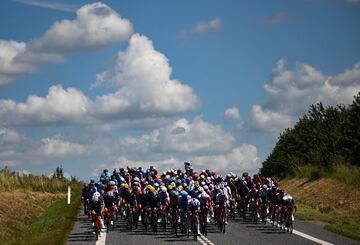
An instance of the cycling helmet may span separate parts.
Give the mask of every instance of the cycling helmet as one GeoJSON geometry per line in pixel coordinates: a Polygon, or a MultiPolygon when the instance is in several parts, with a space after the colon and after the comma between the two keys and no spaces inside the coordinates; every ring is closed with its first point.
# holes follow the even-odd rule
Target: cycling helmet
{"type": "Polygon", "coordinates": [[[198,180],[199,178],[199,174],[198,173],[194,173],[193,176],[194,180],[198,180]]]}
{"type": "Polygon", "coordinates": [[[150,185],[149,187],[148,185],[148,190],[152,193],[153,193],[155,192],[155,188],[154,187],[150,185]]]}
{"type": "Polygon", "coordinates": [[[174,196],[178,196],[179,195],[178,191],[174,190],[172,192],[173,197],[174,196]]]}
{"type": "Polygon", "coordinates": [[[139,182],[139,178],[137,177],[136,176],[133,180],[135,181],[133,182],[139,182]]]}
{"type": "Polygon", "coordinates": [[[154,185],[154,183],[155,183],[153,179],[152,178],[149,182],[150,185],[154,185]]]}
{"type": "Polygon", "coordinates": [[[187,198],[188,194],[186,191],[181,191],[181,197],[183,198],[187,198]]]}
{"type": "Polygon", "coordinates": [[[170,190],[174,189],[173,188],[173,186],[172,185],[168,185],[167,189],[170,190]]]}
{"type": "Polygon", "coordinates": [[[204,190],[203,187],[199,187],[198,190],[201,194],[204,190]]]}
{"type": "Polygon", "coordinates": [[[114,196],[114,192],[112,191],[108,191],[107,194],[108,197],[113,197],[114,196]]]}
{"type": "Polygon", "coordinates": [[[208,197],[207,193],[206,192],[202,192],[201,195],[202,200],[203,199],[207,199],[208,197]]]}
{"type": "Polygon", "coordinates": [[[178,188],[179,191],[182,191],[183,190],[183,186],[181,184],[178,188]]]}
{"type": "Polygon", "coordinates": [[[155,188],[159,187],[159,184],[158,183],[154,183],[154,187],[157,187],[155,188]]]}
{"type": "Polygon", "coordinates": [[[203,189],[205,190],[203,191],[208,191],[209,189],[210,188],[206,185],[204,185],[203,189]]]}
{"type": "Polygon", "coordinates": [[[161,192],[166,193],[167,191],[166,187],[162,187],[161,190],[161,192]]]}
{"type": "Polygon", "coordinates": [[[101,195],[99,192],[95,192],[93,195],[93,202],[96,202],[94,203],[98,202],[101,195]]]}
{"type": "Polygon", "coordinates": [[[194,206],[198,205],[197,204],[197,199],[196,198],[192,198],[191,200],[191,204],[194,206]]]}
{"type": "Polygon", "coordinates": [[[123,188],[126,189],[130,188],[129,187],[129,186],[126,182],[124,185],[123,183],[123,188]]]}

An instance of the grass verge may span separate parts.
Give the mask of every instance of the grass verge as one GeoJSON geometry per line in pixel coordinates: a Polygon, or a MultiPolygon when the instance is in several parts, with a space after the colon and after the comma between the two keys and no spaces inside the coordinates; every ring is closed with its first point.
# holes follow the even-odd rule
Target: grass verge
{"type": "Polygon", "coordinates": [[[78,214],[81,203],[81,193],[80,189],[73,190],[72,202],[69,206],[67,203],[67,198],[63,197],[55,201],[48,207],[44,213],[43,213],[23,230],[18,231],[12,235],[10,240],[5,242],[7,244],[65,244],[68,236],[73,228],[76,218],[78,214]]]}
{"type": "Polygon", "coordinates": [[[294,214],[296,219],[305,220],[309,220],[320,221],[325,222],[324,229],[328,230],[333,232],[356,240],[360,240],[360,219],[355,217],[346,215],[337,215],[333,213],[322,210],[322,211],[300,203],[298,206],[298,211],[294,214]]]}
{"type": "Polygon", "coordinates": [[[290,179],[282,181],[282,187],[294,197],[298,207],[295,217],[302,220],[313,220],[325,222],[324,228],[333,232],[349,237],[353,239],[360,240],[360,188],[354,187],[349,189],[349,186],[342,181],[335,180],[332,178],[321,178],[316,180],[302,179],[290,179]]]}
{"type": "Polygon", "coordinates": [[[336,164],[330,169],[322,169],[317,166],[313,165],[304,165],[295,167],[294,172],[294,177],[299,179],[306,178],[310,180],[314,180],[318,179],[323,178],[333,179],[352,186],[356,187],[360,187],[360,167],[354,166],[347,164],[336,164]]]}

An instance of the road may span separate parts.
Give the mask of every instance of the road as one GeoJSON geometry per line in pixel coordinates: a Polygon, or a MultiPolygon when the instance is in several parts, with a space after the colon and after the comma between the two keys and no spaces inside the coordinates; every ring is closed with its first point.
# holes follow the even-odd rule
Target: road
{"type": "Polygon", "coordinates": [[[81,210],[73,230],[68,239],[68,245],[87,245],[94,244],[98,245],[133,244],[140,245],[144,244],[148,245],[153,244],[195,244],[210,245],[219,244],[223,245],[238,244],[289,244],[293,245],[312,244],[360,244],[360,242],[332,233],[323,229],[321,225],[313,222],[295,221],[294,226],[294,234],[289,234],[274,227],[269,224],[264,225],[245,222],[241,219],[231,220],[226,227],[226,234],[219,233],[215,225],[210,225],[207,237],[200,236],[198,241],[194,241],[191,236],[189,238],[182,235],[176,237],[172,232],[169,226],[166,232],[160,229],[157,235],[150,231],[146,232],[140,224],[138,229],[130,231],[126,227],[126,223],[122,220],[115,221],[114,229],[108,233],[104,232],[105,236],[101,238],[96,242],[94,236],[91,231],[91,223],[81,210]]]}

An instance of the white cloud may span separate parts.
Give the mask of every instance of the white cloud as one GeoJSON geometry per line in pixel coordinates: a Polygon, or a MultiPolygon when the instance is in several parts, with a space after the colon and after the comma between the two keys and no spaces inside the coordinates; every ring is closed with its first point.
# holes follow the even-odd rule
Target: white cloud
{"type": "Polygon", "coordinates": [[[240,115],[239,110],[237,107],[233,106],[234,107],[227,108],[225,111],[225,115],[227,118],[234,119],[240,119],[240,115]]]}
{"type": "Polygon", "coordinates": [[[85,51],[92,51],[100,49],[110,45],[128,40],[133,31],[132,24],[127,19],[121,18],[121,16],[105,4],[97,2],[85,5],[76,12],[77,16],[74,20],[62,20],[54,23],[41,38],[35,38],[27,43],[23,42],[0,40],[0,85],[8,84],[14,80],[16,76],[34,71],[40,64],[47,63],[55,63],[64,62],[65,58],[64,54],[85,51]]]}
{"type": "Polygon", "coordinates": [[[108,115],[120,115],[125,113],[129,117],[137,117],[137,114],[149,114],[168,113],[172,114],[193,109],[199,106],[199,99],[193,92],[190,86],[182,84],[180,81],[171,79],[172,68],[170,67],[168,59],[161,53],[154,49],[153,43],[146,37],[135,33],[130,39],[128,48],[124,52],[119,52],[114,70],[106,71],[98,76],[97,86],[101,86],[107,84],[112,84],[118,88],[117,92],[106,95],[96,97],[95,109],[96,113],[108,115]]]}
{"type": "Polygon", "coordinates": [[[260,165],[260,162],[257,156],[257,150],[255,146],[249,144],[237,145],[233,136],[225,131],[218,125],[214,125],[205,121],[201,117],[196,117],[192,122],[182,119],[177,120],[164,127],[154,130],[150,133],[139,137],[127,137],[120,140],[119,144],[114,148],[119,149],[114,154],[119,156],[113,160],[118,163],[114,165],[106,165],[112,167],[122,165],[137,165],[146,166],[153,164],[164,170],[173,167],[183,167],[182,163],[185,161],[192,161],[197,169],[210,168],[223,173],[229,171],[233,171],[238,172],[243,170],[250,171],[257,171],[260,165]]]}
{"type": "Polygon", "coordinates": [[[41,156],[49,158],[67,158],[77,156],[83,156],[86,151],[86,147],[84,145],[76,143],[65,141],[60,137],[55,137],[53,138],[44,138],[40,140],[41,144],[39,148],[37,153],[41,156]]]}
{"type": "Polygon", "coordinates": [[[33,40],[28,44],[31,51],[36,52],[58,52],[62,53],[71,52],[75,52],[98,49],[103,47],[128,40],[133,31],[132,24],[127,19],[123,19],[120,15],[105,4],[98,2],[96,3],[88,4],[81,7],[76,13],[77,15],[75,20],[64,20],[55,22],[51,28],[47,31],[43,37],[33,40]]]}
{"type": "Polygon", "coordinates": [[[0,165],[5,166],[20,166],[27,167],[45,164],[53,161],[54,160],[77,159],[86,157],[92,155],[105,153],[104,148],[100,145],[95,145],[96,139],[93,143],[85,144],[70,141],[59,135],[37,139],[31,139],[21,135],[14,129],[10,128],[2,128],[0,131],[0,165]]]}
{"type": "Polygon", "coordinates": [[[65,124],[84,121],[87,119],[88,113],[88,109],[90,105],[89,99],[80,91],[74,88],[63,89],[61,85],[58,85],[49,87],[49,91],[46,97],[41,97],[34,95],[30,95],[24,103],[15,101],[8,99],[4,99],[0,100],[0,117],[3,118],[2,124],[9,125],[31,125],[52,124],[56,124],[60,123],[65,124]]]}
{"type": "Polygon", "coordinates": [[[272,133],[276,134],[280,132],[286,128],[291,126],[291,118],[289,115],[283,114],[279,112],[263,109],[262,107],[258,105],[254,105],[253,107],[252,105],[252,112],[250,121],[252,127],[260,131],[272,133]]]}
{"type": "Polygon", "coordinates": [[[287,69],[285,59],[280,59],[277,63],[272,72],[272,77],[270,82],[264,86],[267,97],[267,101],[263,106],[255,105],[252,108],[251,125],[249,126],[258,130],[271,132],[275,134],[279,133],[287,127],[291,126],[301,116],[306,113],[310,105],[321,102],[325,105],[350,104],[353,100],[353,96],[357,94],[360,89],[360,63],[355,64],[352,69],[348,69],[341,73],[332,77],[324,74],[309,64],[299,63],[292,69],[287,69]]]}
{"type": "Polygon", "coordinates": [[[152,153],[156,152],[172,154],[184,154],[188,155],[207,154],[214,154],[228,152],[235,146],[235,140],[233,136],[223,130],[220,126],[211,124],[203,120],[199,117],[196,117],[191,123],[187,120],[183,118],[176,121],[162,128],[153,131],[149,134],[144,135],[140,138],[128,137],[120,141],[120,147],[124,152],[133,152],[135,156],[138,153],[152,153]]]}
{"type": "Polygon", "coordinates": [[[176,157],[166,154],[157,159],[145,158],[131,159],[131,157],[121,156],[108,163],[103,163],[91,173],[94,176],[98,176],[101,170],[105,168],[111,169],[127,166],[133,166],[147,168],[151,165],[155,166],[161,173],[171,168],[175,169],[179,168],[183,168],[183,161],[191,161],[195,169],[199,171],[202,169],[210,169],[222,174],[226,174],[232,171],[239,174],[240,173],[246,171],[250,173],[257,173],[261,165],[257,154],[257,150],[255,146],[248,144],[244,144],[234,148],[229,153],[219,154],[198,155],[194,156],[184,155],[180,157],[176,157]]]}
{"type": "Polygon", "coordinates": [[[76,7],[72,5],[61,3],[52,2],[48,2],[36,0],[14,0],[17,2],[28,5],[45,8],[50,9],[58,10],[68,12],[74,12],[76,11],[76,7]]]}
{"type": "Polygon", "coordinates": [[[206,21],[203,21],[198,23],[192,27],[188,29],[184,30],[180,33],[181,38],[185,38],[192,34],[196,34],[213,33],[217,32],[221,27],[222,26],[222,22],[221,19],[217,18],[214,19],[206,21]]]}
{"type": "Polygon", "coordinates": [[[9,144],[16,143],[20,141],[22,137],[16,130],[7,128],[0,128],[0,145],[5,144],[9,144]]]}

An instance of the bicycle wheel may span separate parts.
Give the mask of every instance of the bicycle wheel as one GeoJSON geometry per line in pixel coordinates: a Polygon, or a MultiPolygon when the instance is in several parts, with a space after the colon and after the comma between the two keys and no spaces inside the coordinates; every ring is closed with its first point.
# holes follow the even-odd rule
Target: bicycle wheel
{"type": "Polygon", "coordinates": [[[162,220],[161,218],[163,225],[163,229],[166,233],[166,221],[167,223],[166,216],[167,215],[165,210],[164,212],[163,210],[162,215],[162,220]]]}
{"type": "Polygon", "coordinates": [[[197,241],[197,229],[195,228],[197,228],[194,219],[193,221],[192,224],[193,222],[192,228],[194,240],[197,241]]]}
{"type": "Polygon", "coordinates": [[[147,211],[144,211],[142,221],[144,225],[145,229],[146,233],[148,229],[148,216],[147,211]]]}

